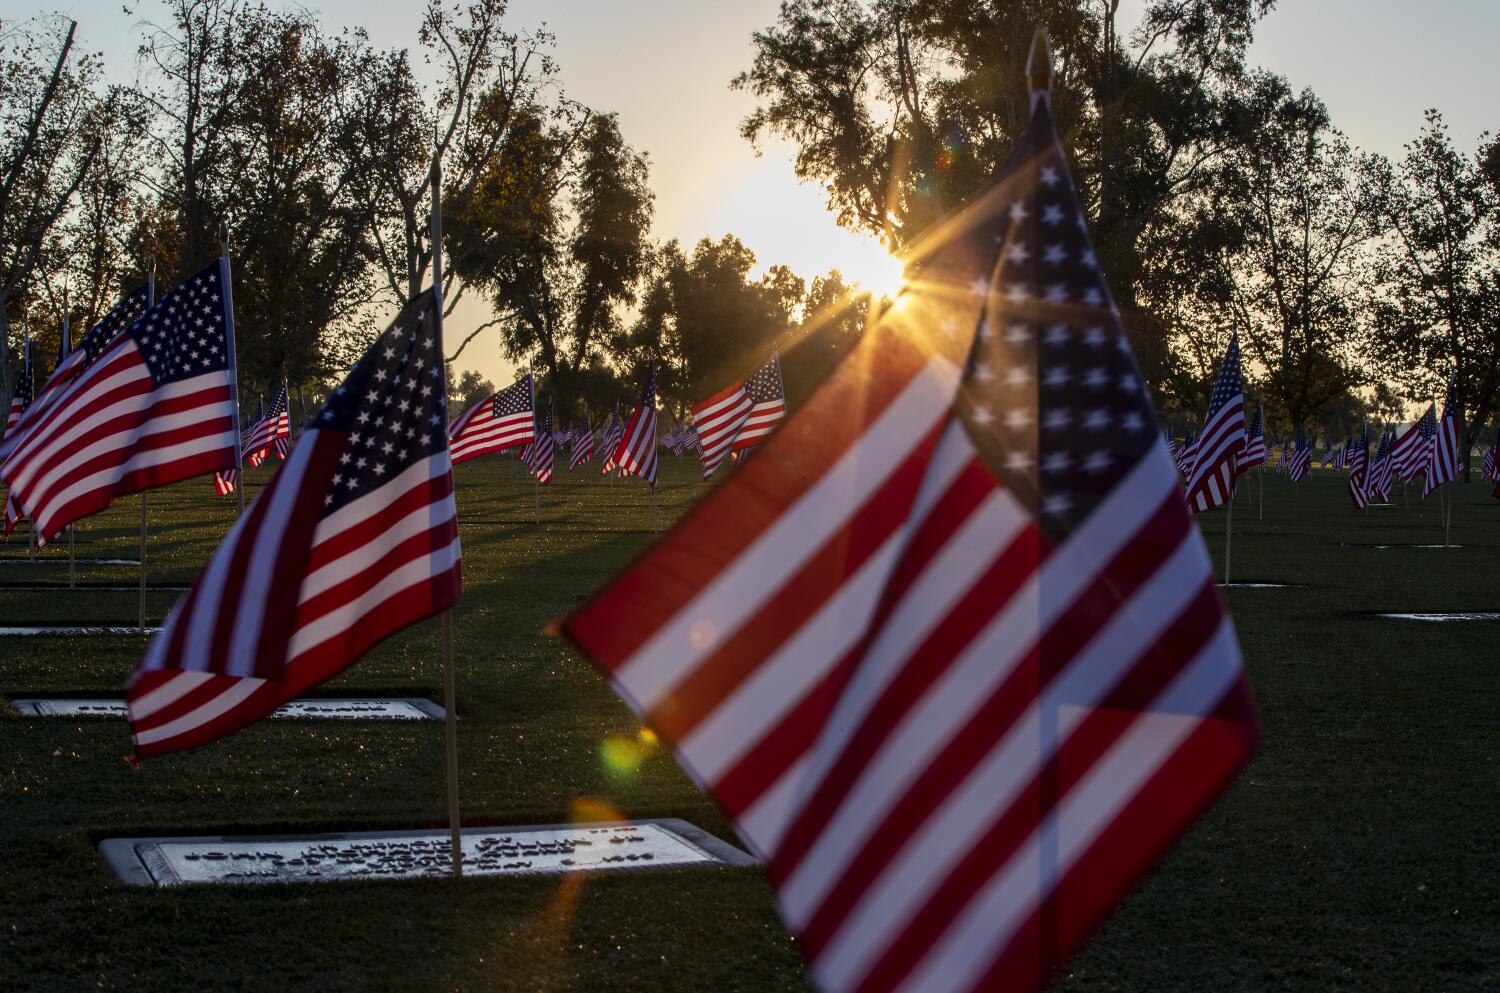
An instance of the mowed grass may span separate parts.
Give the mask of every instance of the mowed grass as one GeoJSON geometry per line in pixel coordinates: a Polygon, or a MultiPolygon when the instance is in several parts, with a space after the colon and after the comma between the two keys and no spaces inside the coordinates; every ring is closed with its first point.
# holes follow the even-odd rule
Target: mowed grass
{"type": "MultiPolygon", "coordinates": [[[[1290,589],[1228,589],[1262,724],[1263,744],[1248,769],[1057,980],[1059,990],[1489,990],[1500,986],[1500,694],[1500,623],[1425,624],[1376,618],[1378,610],[1500,609],[1500,506],[1479,483],[1455,486],[1455,548],[1371,547],[1442,542],[1436,504],[1350,510],[1341,474],[1317,472],[1296,491],[1284,477],[1266,478],[1262,521],[1251,480],[1235,511],[1234,579],[1298,584],[1290,589]]],[[[125,722],[26,719],[0,704],[0,990],[490,991],[808,990],[799,957],[757,869],[702,868],[583,876],[148,890],[118,884],[96,853],[98,839],[118,835],[421,827],[445,823],[442,724],[267,720],[211,747],[130,768],[125,722]]],[[[541,525],[533,522],[533,490],[512,461],[487,458],[456,471],[467,593],[455,612],[463,816],[468,825],[538,823],[612,816],[681,816],[733,841],[730,825],[660,750],[642,742],[638,724],[589,665],[542,631],[652,541],[653,505],[641,485],[564,471],[542,498],[541,525]]],[[[119,695],[144,646],[140,638],[0,638],[0,695],[119,695]]],[[[27,563],[22,532],[0,551],[0,623],[134,623],[133,592],[67,587],[65,541],[27,563]]],[[[233,521],[233,506],[201,480],[150,494],[149,582],[186,586],[233,521]]],[[[383,644],[322,692],[441,696],[440,626],[429,620],[383,644]]],[[[78,528],[79,584],[133,585],[137,571],[89,560],[135,557],[139,503],[134,497],[78,528]]],[[[659,510],[665,526],[704,493],[691,460],[667,457],[659,510]]],[[[1224,514],[1216,510],[1200,522],[1222,567],[1224,514]]],[[[180,594],[158,588],[147,603],[157,621],[180,594]]]]}

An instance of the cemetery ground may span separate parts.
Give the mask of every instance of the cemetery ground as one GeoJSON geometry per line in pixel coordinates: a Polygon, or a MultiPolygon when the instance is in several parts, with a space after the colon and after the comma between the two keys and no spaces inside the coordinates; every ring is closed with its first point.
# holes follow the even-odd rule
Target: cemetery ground
{"type": "MultiPolygon", "coordinates": [[[[144,647],[132,636],[0,638],[0,990],[192,990],[765,991],[809,988],[759,870],[716,867],[580,874],[262,886],[131,887],[116,881],[96,850],[106,836],[441,828],[446,820],[442,723],[266,720],[207,748],[130,767],[128,725],[123,720],[25,718],[3,701],[19,696],[119,696],[144,647]]],[[[1297,494],[1285,476],[1266,476],[1263,521],[1256,517],[1257,480],[1247,479],[1234,513],[1233,579],[1291,586],[1227,590],[1262,725],[1262,744],[1248,768],[1059,977],[1060,990],[1483,990],[1500,986],[1500,622],[1427,623],[1379,618],[1378,612],[1493,610],[1500,606],[1500,506],[1482,483],[1455,484],[1454,548],[1400,547],[1443,543],[1436,501],[1356,512],[1348,506],[1343,473],[1314,471],[1297,494]]],[[[638,481],[604,482],[595,463],[543,491],[540,527],[533,522],[533,491],[513,460],[487,457],[456,470],[466,592],[455,614],[462,805],[465,825],[537,824],[618,817],[680,817],[734,842],[727,820],[677,769],[586,662],[542,631],[652,541],[650,499],[638,481]]],[[[133,587],[136,569],[91,559],[135,559],[139,501],[133,497],[78,527],[79,589],[67,590],[66,540],[27,563],[24,529],[0,550],[0,624],[133,624],[136,604],[133,587]]],[[[150,494],[149,582],[164,588],[189,584],[233,519],[233,505],[202,479],[150,494]]],[[[394,637],[319,693],[441,697],[440,625],[433,619],[394,637]]],[[[705,491],[691,458],[664,457],[661,520],[673,521],[705,491]]],[[[1210,549],[1222,569],[1224,513],[1200,518],[1210,549]]],[[[148,597],[148,623],[158,622],[181,593],[159,588],[148,597]]],[[[270,473],[251,471],[251,496],[270,473]]]]}

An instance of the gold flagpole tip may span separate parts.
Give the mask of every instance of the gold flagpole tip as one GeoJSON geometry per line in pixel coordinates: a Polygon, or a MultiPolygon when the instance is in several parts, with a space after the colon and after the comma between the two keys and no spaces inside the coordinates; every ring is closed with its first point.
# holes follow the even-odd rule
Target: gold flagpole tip
{"type": "Polygon", "coordinates": [[[1035,31],[1027,63],[1026,72],[1030,91],[1034,93],[1050,91],[1053,79],[1053,70],[1052,51],[1047,30],[1044,25],[1039,25],[1035,31]]]}

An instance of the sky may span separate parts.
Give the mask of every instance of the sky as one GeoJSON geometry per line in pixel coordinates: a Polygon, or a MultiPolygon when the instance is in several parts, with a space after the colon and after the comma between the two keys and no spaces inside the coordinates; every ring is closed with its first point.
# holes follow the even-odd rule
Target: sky
{"type": "MultiPolygon", "coordinates": [[[[901,271],[874,237],[838,229],[819,188],[796,181],[791,146],[770,140],[758,154],[738,133],[740,121],[755,108],[754,96],[730,89],[729,81],[753,60],[752,33],[775,23],[780,0],[512,0],[508,18],[513,28],[544,26],[556,36],[555,54],[566,94],[597,110],[618,113],[624,137],[649,157],[656,208],[653,238],[675,238],[689,248],[701,238],[735,234],[756,253],[759,265],[786,264],[807,280],[834,267],[873,291],[890,292],[901,271]]],[[[1353,144],[1393,157],[1419,131],[1426,107],[1442,109],[1459,149],[1473,150],[1482,131],[1495,129],[1494,94],[1500,91],[1500,61],[1493,56],[1493,41],[1500,36],[1500,0],[1282,0],[1258,27],[1250,61],[1315,90],[1353,144]]],[[[132,79],[139,28],[144,20],[161,18],[156,0],[128,0],[129,15],[118,0],[61,0],[31,7],[34,14],[60,11],[78,19],[80,43],[103,54],[113,77],[132,79]]],[[[363,26],[378,47],[415,47],[420,2],[382,3],[369,0],[303,0],[297,5],[317,13],[325,27],[363,26]]],[[[470,345],[457,364],[505,385],[512,373],[491,331],[470,345]]],[[[458,341],[489,316],[487,304],[466,298],[445,328],[448,340],[458,341]]],[[[1125,0],[1122,11],[1127,17],[1143,0],[1125,0]]]]}

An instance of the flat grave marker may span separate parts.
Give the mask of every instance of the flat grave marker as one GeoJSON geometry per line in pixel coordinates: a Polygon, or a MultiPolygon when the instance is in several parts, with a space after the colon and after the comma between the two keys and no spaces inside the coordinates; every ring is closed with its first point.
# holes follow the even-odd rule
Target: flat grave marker
{"type": "Polygon", "coordinates": [[[1471,621],[1500,621],[1500,612],[1481,612],[1472,611],[1466,612],[1397,613],[1393,612],[1381,613],[1378,616],[1390,619],[1396,619],[1429,622],[1471,621]]]}
{"type": "MultiPolygon", "coordinates": [[[[118,878],[133,885],[165,887],[208,883],[231,884],[302,883],[334,881],[441,877],[451,875],[450,840],[446,830],[405,831],[266,836],[141,837],[105,839],[98,849],[118,878]]],[[[680,819],[650,819],[637,821],[470,828],[461,831],[464,875],[480,876],[549,874],[581,871],[700,865],[754,865],[754,858],[680,819]]]]}
{"type": "MultiPolygon", "coordinates": [[[[271,716],[279,718],[318,718],[384,720],[419,720],[442,719],[445,712],[440,705],[424,698],[323,698],[293,700],[277,709],[271,716]]],[[[107,698],[16,698],[10,702],[26,717],[87,717],[124,718],[127,714],[124,700],[107,698]]]]}

